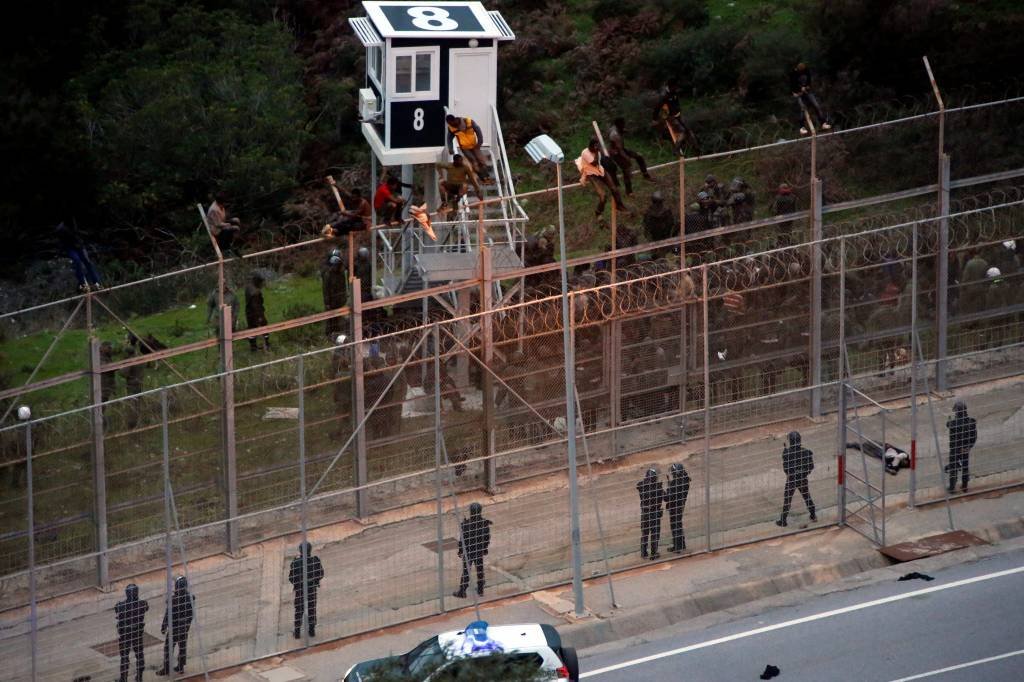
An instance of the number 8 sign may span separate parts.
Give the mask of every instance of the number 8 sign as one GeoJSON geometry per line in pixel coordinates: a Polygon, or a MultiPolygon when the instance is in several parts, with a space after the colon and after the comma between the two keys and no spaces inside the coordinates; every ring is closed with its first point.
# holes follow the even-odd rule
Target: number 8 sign
{"type": "Polygon", "coordinates": [[[418,28],[431,31],[453,31],[458,29],[458,23],[450,18],[450,13],[446,10],[438,7],[422,6],[408,8],[407,12],[412,18],[412,24],[418,28]]]}

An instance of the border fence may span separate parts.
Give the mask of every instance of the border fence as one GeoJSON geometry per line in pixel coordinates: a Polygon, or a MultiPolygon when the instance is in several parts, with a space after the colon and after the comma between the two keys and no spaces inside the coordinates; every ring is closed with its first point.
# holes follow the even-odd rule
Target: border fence
{"type": "MultiPolygon", "coordinates": [[[[582,571],[587,578],[639,565],[640,516],[636,485],[644,470],[682,462],[690,477],[683,521],[687,553],[702,552],[839,522],[884,542],[869,517],[895,494],[916,505],[947,499],[948,421],[955,398],[965,399],[980,432],[970,466],[970,493],[1021,483],[1024,458],[1017,446],[1024,435],[1024,192],[1013,182],[1024,176],[1019,160],[972,156],[966,171],[953,175],[950,157],[925,143],[909,149],[895,191],[826,201],[829,185],[870,165],[891,129],[899,139],[939,134],[954,116],[1008,117],[979,106],[656,167],[654,186],[673,193],[681,225],[675,237],[630,245],[617,238],[622,216],[612,213],[608,252],[574,259],[568,321],[550,281],[559,265],[542,264],[494,277],[489,248],[480,249],[479,271],[472,279],[384,300],[363,301],[355,278],[350,305],[252,329],[236,330],[227,288],[251,264],[272,268],[280,254],[321,253],[321,241],[233,260],[16,314],[30,328],[32,315],[70,304],[75,309],[44,355],[63,352],[77,313],[86,316],[87,367],[4,391],[0,397],[33,404],[40,417],[0,428],[7,471],[23,484],[0,498],[6,526],[0,536],[1,652],[17,678],[58,679],[113,673],[119,656],[112,609],[129,581],[137,583],[152,612],[146,624],[149,663],[160,662],[156,622],[168,602],[172,575],[185,575],[197,600],[187,673],[206,672],[310,644],[307,630],[294,639],[288,569],[299,542],[311,541],[326,573],[318,595],[317,641],[350,635],[474,603],[451,596],[462,572],[459,522],[475,500],[493,523],[484,598],[504,597],[564,583],[571,579],[562,326],[572,332],[580,431],[582,571]],[[775,181],[804,168],[800,210],[689,233],[685,217],[687,178],[731,170],[737,163],[775,181]],[[194,278],[193,292],[211,292],[213,337],[186,334],[170,349],[151,346],[132,316],[173,277],[194,278]],[[818,514],[811,522],[798,493],[787,526],[777,526],[784,487],[781,422],[795,422],[816,462],[806,482],[818,514]],[[343,343],[283,357],[243,353],[248,340],[268,334],[275,340],[313,327],[317,340],[348,331],[343,343]],[[93,328],[120,323],[141,339],[138,356],[110,362],[93,328]],[[110,397],[107,381],[134,368],[160,380],[122,397],[110,397]],[[857,460],[870,444],[893,444],[911,456],[892,474],[875,458],[857,460]],[[45,415],[47,391],[79,384],[85,403],[45,415]],[[862,468],[858,489],[846,474],[862,468]],[[776,162],[793,153],[799,164],[776,162]]],[[[532,192],[525,210],[544,217],[552,195],[532,192]]],[[[667,558],[669,527],[663,518],[661,554],[667,558]]],[[[990,106],[1020,108],[1024,114],[1024,98],[990,106]]]]}

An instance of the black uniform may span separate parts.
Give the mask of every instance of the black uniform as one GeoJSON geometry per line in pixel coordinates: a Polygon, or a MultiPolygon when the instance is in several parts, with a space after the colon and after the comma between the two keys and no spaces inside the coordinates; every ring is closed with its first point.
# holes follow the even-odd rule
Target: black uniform
{"type": "Polygon", "coordinates": [[[808,477],[814,467],[812,450],[802,447],[800,434],[794,430],[788,434],[788,444],[784,448],[782,456],[783,462],[783,468],[787,476],[781,517],[776,523],[780,526],[786,526],[794,490],[799,490],[803,498],[812,522],[817,520],[814,502],[811,497],[808,485],[808,477]]]}
{"type": "Polygon", "coordinates": [[[655,559],[659,557],[658,550],[660,531],[660,522],[663,511],[662,506],[665,499],[665,490],[654,469],[648,469],[644,479],[638,482],[636,486],[640,498],[641,520],[641,557],[648,557],[648,544],[650,548],[650,558],[655,559]]]}
{"type": "MultiPolygon", "coordinates": [[[[346,305],[347,301],[347,273],[343,259],[343,254],[338,248],[331,252],[321,268],[322,292],[325,311],[335,310],[346,305]]],[[[334,317],[325,321],[327,337],[333,342],[337,335],[343,333],[343,317],[334,317]]]]}
{"type": "Polygon", "coordinates": [[[969,457],[970,451],[977,441],[977,427],[975,419],[968,416],[966,405],[963,401],[957,401],[954,405],[954,415],[947,421],[946,426],[949,432],[949,460],[946,470],[949,476],[948,489],[951,493],[954,489],[958,472],[961,472],[962,484],[962,490],[967,491],[969,476],[969,457]]]}
{"type": "MultiPolygon", "coordinates": [[[[250,329],[268,325],[262,288],[264,281],[262,276],[255,274],[245,289],[245,310],[247,326],[250,329]]],[[[258,347],[257,337],[249,337],[250,349],[255,352],[258,347]]],[[[265,348],[270,350],[270,334],[262,334],[265,348]]]]}
{"type": "Polygon", "coordinates": [[[149,607],[148,602],[139,598],[138,587],[134,584],[129,584],[125,590],[125,599],[115,605],[116,622],[120,660],[120,682],[126,682],[130,665],[130,652],[134,652],[136,661],[136,681],[141,682],[145,665],[143,643],[145,619],[145,615],[149,607]]]}
{"type": "Polygon", "coordinates": [[[294,626],[293,635],[297,640],[300,636],[304,610],[304,594],[309,606],[308,621],[308,628],[309,636],[315,637],[317,592],[324,575],[322,564],[319,557],[312,555],[312,547],[308,541],[305,545],[306,564],[305,571],[306,584],[307,589],[303,590],[303,564],[302,560],[303,548],[300,544],[300,554],[291,561],[289,572],[289,581],[293,587],[294,597],[294,626]]]}
{"type": "Polygon", "coordinates": [[[459,588],[453,595],[459,598],[465,598],[470,579],[470,566],[475,564],[477,580],[477,595],[483,596],[485,581],[484,576],[483,557],[488,553],[491,536],[490,531],[491,521],[482,517],[482,506],[478,503],[471,503],[469,511],[469,516],[460,522],[460,536],[458,548],[458,555],[462,560],[462,571],[459,588]]]}
{"type": "Polygon", "coordinates": [[[670,552],[682,552],[685,548],[685,538],[682,517],[689,491],[691,479],[685,467],[680,463],[674,463],[670,470],[670,476],[665,499],[665,508],[668,510],[672,537],[672,545],[670,552]]]}
{"type": "Polygon", "coordinates": [[[161,633],[165,635],[163,667],[156,674],[161,675],[167,675],[170,667],[170,658],[173,648],[177,645],[177,664],[173,670],[179,674],[183,672],[187,658],[187,641],[190,628],[194,615],[194,596],[189,592],[187,580],[184,576],[179,576],[176,580],[171,599],[170,617],[172,622],[169,633],[168,614],[166,609],[161,627],[161,633]]]}

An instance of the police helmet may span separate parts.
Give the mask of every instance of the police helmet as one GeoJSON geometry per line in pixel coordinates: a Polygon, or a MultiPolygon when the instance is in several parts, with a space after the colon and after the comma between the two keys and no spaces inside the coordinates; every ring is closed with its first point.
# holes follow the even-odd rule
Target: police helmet
{"type": "Polygon", "coordinates": [[[342,261],[342,257],[340,249],[334,247],[331,251],[329,255],[329,265],[339,265],[342,261]]]}
{"type": "Polygon", "coordinates": [[[482,506],[479,502],[474,502],[469,505],[469,510],[470,516],[476,517],[482,515],[482,506]]]}

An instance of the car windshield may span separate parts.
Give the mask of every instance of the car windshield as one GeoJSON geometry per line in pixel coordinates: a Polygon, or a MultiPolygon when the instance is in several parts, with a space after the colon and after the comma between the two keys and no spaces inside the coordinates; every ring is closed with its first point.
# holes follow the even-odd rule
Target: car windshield
{"type": "Polygon", "coordinates": [[[403,657],[403,662],[408,672],[416,674],[428,673],[443,662],[445,658],[444,650],[440,647],[437,636],[420,644],[403,657]]]}

